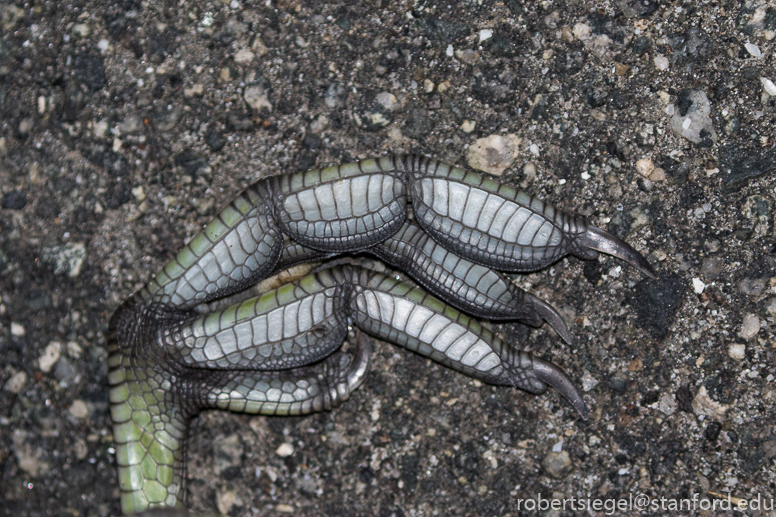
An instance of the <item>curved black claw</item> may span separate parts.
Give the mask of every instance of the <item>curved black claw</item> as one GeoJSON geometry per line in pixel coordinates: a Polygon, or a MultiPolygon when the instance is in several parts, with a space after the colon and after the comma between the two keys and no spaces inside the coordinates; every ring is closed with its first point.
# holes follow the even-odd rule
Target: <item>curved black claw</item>
{"type": "Polygon", "coordinates": [[[583,398],[582,394],[565,372],[565,371],[553,363],[534,357],[533,362],[533,370],[537,379],[551,386],[560,392],[572,405],[580,414],[586,421],[588,417],[588,410],[583,398]]]}
{"type": "Polygon", "coordinates": [[[566,323],[560,314],[549,304],[535,297],[531,296],[531,301],[537,314],[555,330],[564,342],[570,345],[573,345],[573,340],[566,323]]]}
{"type": "Polygon", "coordinates": [[[588,248],[614,256],[628,262],[651,278],[657,278],[657,274],[645,258],[627,243],[621,239],[597,227],[589,225],[585,237],[585,244],[588,248]]]}

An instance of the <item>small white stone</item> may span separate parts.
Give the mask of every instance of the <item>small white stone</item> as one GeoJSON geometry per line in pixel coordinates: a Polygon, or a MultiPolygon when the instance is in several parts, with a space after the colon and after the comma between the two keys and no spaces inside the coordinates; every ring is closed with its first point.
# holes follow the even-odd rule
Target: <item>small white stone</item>
{"type": "Polygon", "coordinates": [[[481,42],[486,40],[492,37],[493,33],[492,30],[488,29],[482,29],[479,34],[479,41],[481,42]]]}
{"type": "Polygon", "coordinates": [[[73,403],[69,409],[70,414],[75,418],[82,419],[88,416],[89,410],[87,406],[83,400],[77,399],[73,403]]]}
{"type": "Polygon", "coordinates": [[[656,55],[653,60],[655,65],[658,70],[664,71],[668,69],[669,67],[669,61],[667,57],[660,55],[656,55]]]}
{"type": "Polygon", "coordinates": [[[591,372],[585,371],[581,379],[583,391],[588,392],[594,389],[600,382],[589,373],[591,372]]]}
{"type": "Polygon", "coordinates": [[[446,54],[448,57],[452,57],[454,54],[454,49],[452,45],[453,44],[449,44],[446,49],[446,54]]]}
{"type": "Polygon", "coordinates": [[[714,400],[710,397],[706,388],[702,385],[693,400],[691,404],[695,413],[698,415],[704,415],[709,417],[718,422],[724,422],[727,411],[731,409],[732,405],[723,404],[714,400]]]}
{"type": "Polygon", "coordinates": [[[745,43],[745,47],[749,54],[754,57],[759,59],[762,55],[762,54],[758,46],[754,44],[750,43],[745,43]]]}
{"type": "Polygon", "coordinates": [[[25,335],[25,328],[20,324],[12,321],[11,326],[11,335],[15,337],[21,337],[25,335]]]}
{"type": "Polygon", "coordinates": [[[674,396],[674,395],[665,393],[660,396],[658,403],[658,409],[663,413],[668,416],[672,415],[678,408],[678,404],[674,396]]]}
{"type": "Polygon", "coordinates": [[[141,202],[146,199],[146,196],[143,185],[139,185],[139,186],[132,188],[131,192],[135,198],[138,202],[141,202]]]}
{"type": "Polygon", "coordinates": [[[760,80],[766,92],[771,96],[776,96],[776,85],[768,78],[764,77],[760,77],[760,80]]]}
{"type": "Polygon", "coordinates": [[[690,117],[686,117],[682,124],[682,128],[685,130],[689,129],[691,127],[692,123],[692,121],[690,117]]]}
{"type": "Polygon", "coordinates": [[[574,25],[572,31],[573,35],[578,39],[583,41],[589,39],[592,31],[592,27],[584,23],[578,23],[574,25]]]}
{"type": "Polygon", "coordinates": [[[289,443],[283,443],[277,448],[276,453],[279,456],[283,458],[290,456],[294,453],[294,446],[289,443]]]}
{"type": "Polygon", "coordinates": [[[329,121],[328,117],[324,114],[320,114],[317,118],[312,121],[310,125],[310,131],[315,134],[321,133],[328,125],[329,121]]]}
{"type": "Polygon", "coordinates": [[[14,374],[6,383],[4,387],[5,390],[14,393],[18,394],[22,389],[27,380],[27,374],[23,371],[19,371],[14,374]]]}
{"type": "Polygon", "coordinates": [[[76,36],[84,38],[90,34],[90,29],[88,25],[81,23],[73,25],[73,32],[76,36]]]}
{"type": "Polygon", "coordinates": [[[247,64],[253,61],[254,57],[254,53],[248,49],[241,49],[235,53],[234,58],[235,63],[242,64],[247,64]]]}
{"type": "Polygon", "coordinates": [[[52,341],[46,348],[41,356],[40,356],[38,361],[41,371],[48,373],[60,358],[61,352],[61,343],[54,341],[52,341]]]}
{"type": "Polygon", "coordinates": [[[518,152],[518,148],[522,140],[521,138],[513,134],[501,135],[494,134],[484,138],[477,139],[474,144],[469,147],[467,154],[467,162],[471,168],[496,175],[500,175],[513,163],[517,156],[518,152]]]}
{"type": "Polygon", "coordinates": [[[753,338],[760,330],[761,326],[761,322],[759,318],[754,314],[749,313],[745,316],[743,321],[741,330],[739,334],[740,337],[745,340],[749,340],[753,338]]]}
{"type": "Polygon", "coordinates": [[[737,360],[741,360],[745,358],[746,346],[742,344],[734,343],[729,345],[728,350],[728,355],[733,359],[737,360]]]}
{"type": "Polygon", "coordinates": [[[608,275],[610,277],[614,279],[615,279],[619,278],[621,274],[622,268],[621,266],[616,266],[609,270],[608,275]]]}
{"type": "Polygon", "coordinates": [[[246,103],[253,110],[258,112],[265,108],[272,112],[273,106],[269,100],[267,91],[261,85],[252,85],[245,88],[243,95],[243,98],[246,103]]]}
{"type": "Polygon", "coordinates": [[[204,85],[199,83],[195,83],[189,87],[184,87],[183,94],[184,92],[184,97],[188,98],[197,97],[201,97],[204,92],[204,85]]]}
{"type": "Polygon", "coordinates": [[[461,125],[461,130],[467,133],[471,133],[475,128],[476,126],[476,122],[472,120],[467,120],[462,121],[464,122],[461,125]]]}
{"type": "Polygon", "coordinates": [[[106,39],[102,39],[98,42],[97,47],[99,51],[104,54],[109,48],[109,41],[106,39]]]}
{"type": "Polygon", "coordinates": [[[645,177],[649,177],[654,169],[654,164],[651,159],[645,158],[641,158],[643,159],[638,160],[635,165],[636,171],[640,174],[645,177]]]}
{"type": "Polygon", "coordinates": [[[376,95],[375,101],[386,109],[390,111],[396,110],[399,106],[399,102],[397,98],[392,93],[388,92],[381,92],[376,95]]]}
{"type": "Polygon", "coordinates": [[[696,277],[692,279],[692,280],[694,291],[697,294],[702,294],[706,286],[707,285],[698,278],[696,277]]]}
{"type": "Polygon", "coordinates": [[[424,79],[423,84],[423,91],[428,94],[428,93],[432,93],[435,87],[435,86],[434,82],[428,79],[424,79]]]}
{"type": "Polygon", "coordinates": [[[95,137],[99,138],[103,138],[108,135],[109,129],[109,124],[106,118],[98,121],[94,122],[93,126],[93,130],[95,137]]]}

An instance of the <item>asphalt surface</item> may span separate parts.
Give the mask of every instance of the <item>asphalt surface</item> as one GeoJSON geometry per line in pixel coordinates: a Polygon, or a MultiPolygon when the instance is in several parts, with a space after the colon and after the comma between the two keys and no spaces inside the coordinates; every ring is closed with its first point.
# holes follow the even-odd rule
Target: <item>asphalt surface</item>
{"type": "Polygon", "coordinates": [[[583,422],[556,392],[533,396],[511,389],[486,386],[388,344],[377,343],[369,379],[345,406],[321,415],[282,419],[209,412],[194,420],[189,458],[191,507],[231,515],[495,516],[500,515],[741,515],[740,510],[706,510],[720,493],[759,507],[743,514],[776,516],[776,337],[776,186],[776,3],[763,0],[701,2],[677,0],[372,2],[234,1],[4,2],[0,16],[0,515],[117,516],[118,498],[107,398],[105,330],[110,313],[243,188],[262,176],[411,151],[465,165],[479,156],[504,167],[503,178],[622,237],[646,255],[661,275],[654,281],[612,258],[586,262],[572,258],[516,281],[563,312],[577,343],[568,347],[550,330],[501,325],[496,330],[516,344],[564,367],[585,391],[592,418],[583,422]],[[482,137],[498,148],[483,152],[482,137]],[[597,499],[601,510],[583,509],[597,499]]]}

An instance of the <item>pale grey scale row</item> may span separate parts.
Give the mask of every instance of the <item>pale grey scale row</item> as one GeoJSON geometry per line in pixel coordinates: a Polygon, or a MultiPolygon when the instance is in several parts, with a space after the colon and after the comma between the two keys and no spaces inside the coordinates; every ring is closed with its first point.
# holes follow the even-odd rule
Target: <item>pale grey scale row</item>
{"type": "Polygon", "coordinates": [[[480,341],[478,337],[456,321],[435,313],[422,305],[379,291],[363,291],[356,296],[356,303],[362,313],[379,323],[378,329],[382,338],[408,346],[413,341],[428,344],[447,363],[456,364],[456,369],[460,367],[475,372],[488,371],[500,362],[486,343],[480,341]],[[487,356],[489,360],[481,364],[487,356]]]}
{"type": "Polygon", "coordinates": [[[255,277],[262,274],[260,270],[266,270],[269,264],[273,264],[272,256],[277,254],[280,242],[278,232],[271,229],[271,225],[257,217],[243,221],[234,229],[230,231],[195,263],[189,266],[185,274],[167,287],[164,291],[173,293],[172,303],[177,306],[184,306],[210,298],[223,295],[224,290],[230,288],[234,289],[249,282],[255,277]]]}
{"type": "Polygon", "coordinates": [[[168,330],[161,339],[165,343],[183,352],[183,362],[191,366],[202,365],[214,369],[252,368],[260,370],[283,369],[310,364],[331,353],[343,341],[347,327],[346,321],[339,315],[334,303],[335,294],[332,289],[308,295],[300,287],[296,293],[298,300],[265,312],[257,311],[249,319],[234,322],[234,311],[229,309],[212,314],[206,318],[200,317],[190,323],[183,323],[173,330],[168,330]]]}
{"type": "MultiPolygon", "coordinates": [[[[362,371],[358,372],[352,368],[358,366],[359,359],[351,360],[344,352],[333,355],[318,365],[280,372],[243,372],[232,374],[229,380],[211,381],[212,386],[205,398],[207,407],[226,409],[233,411],[254,414],[301,415],[330,409],[347,399],[352,391],[361,383],[366,372],[365,364],[360,365],[362,371]]],[[[368,349],[365,356],[359,362],[368,364],[368,349]]]]}

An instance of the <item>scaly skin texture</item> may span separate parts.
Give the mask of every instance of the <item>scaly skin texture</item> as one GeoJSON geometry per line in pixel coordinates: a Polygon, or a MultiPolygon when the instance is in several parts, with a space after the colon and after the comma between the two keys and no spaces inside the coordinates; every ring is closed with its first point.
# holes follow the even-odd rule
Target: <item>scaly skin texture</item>
{"type": "Polygon", "coordinates": [[[576,216],[567,215],[488,176],[459,169],[431,159],[406,155],[263,179],[243,192],[114,314],[110,322],[109,357],[110,398],[123,513],[130,514],[149,508],[184,506],[185,454],[189,420],[203,409],[222,409],[253,414],[298,415],[331,409],[344,401],[365,379],[369,358],[369,343],[360,338],[353,357],[339,350],[350,326],[430,358],[460,372],[492,384],[511,385],[540,394],[548,384],[559,390],[584,417],[587,410],[578,390],[559,367],[511,348],[478,322],[449,305],[479,317],[518,320],[535,325],[548,320],[566,341],[571,340],[564,322],[553,308],[512,285],[499,271],[533,271],[570,254],[593,259],[599,249],[629,261],[647,274],[654,275],[648,263],[630,246],[576,216]],[[408,273],[437,297],[383,274],[353,266],[330,267],[252,299],[239,293],[271,274],[296,263],[367,251],[408,273]],[[209,302],[227,298],[232,305],[216,310],[209,302]]]}

